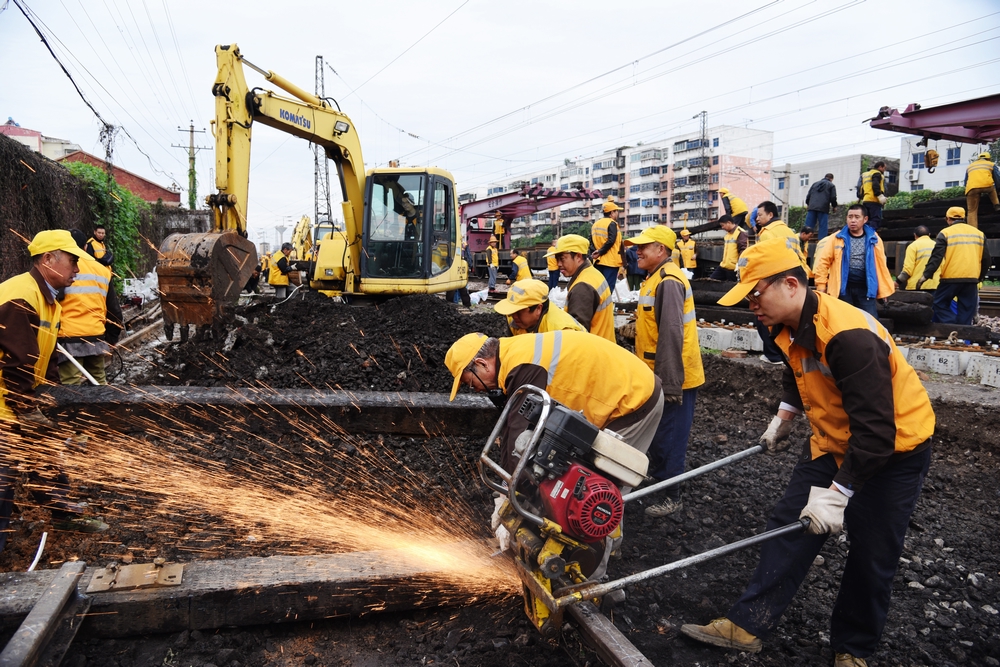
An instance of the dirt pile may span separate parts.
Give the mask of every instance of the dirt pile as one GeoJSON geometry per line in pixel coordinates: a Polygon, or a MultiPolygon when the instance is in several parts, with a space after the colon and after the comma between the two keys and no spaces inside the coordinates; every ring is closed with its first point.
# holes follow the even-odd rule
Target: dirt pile
{"type": "Polygon", "coordinates": [[[274,308],[269,302],[238,309],[238,323],[225,339],[172,344],[139,383],[165,385],[240,386],[261,384],[276,388],[316,388],[387,391],[448,391],[453,379],[444,364],[445,354],[452,343],[463,335],[477,330],[492,336],[507,334],[505,318],[487,309],[468,315],[436,295],[419,295],[389,299],[380,305],[362,304],[355,306],[335,302],[313,291],[274,308]]]}

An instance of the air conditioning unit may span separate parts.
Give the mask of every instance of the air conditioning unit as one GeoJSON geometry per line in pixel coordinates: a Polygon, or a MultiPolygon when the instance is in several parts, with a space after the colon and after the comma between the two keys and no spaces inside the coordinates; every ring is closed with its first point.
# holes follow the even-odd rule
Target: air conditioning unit
{"type": "Polygon", "coordinates": [[[919,181],[920,175],[920,169],[910,169],[905,172],[905,176],[907,180],[911,182],[915,182],[919,181]]]}

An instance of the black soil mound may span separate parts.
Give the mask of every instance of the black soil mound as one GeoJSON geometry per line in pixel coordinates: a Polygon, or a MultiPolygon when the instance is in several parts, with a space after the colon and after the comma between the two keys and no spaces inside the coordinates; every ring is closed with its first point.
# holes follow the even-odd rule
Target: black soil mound
{"type": "Polygon", "coordinates": [[[140,383],[166,385],[226,386],[265,385],[276,388],[311,388],[389,391],[449,391],[453,379],[444,364],[445,354],[453,342],[465,334],[477,331],[493,336],[507,334],[505,318],[491,311],[469,314],[460,312],[457,307],[432,294],[391,298],[380,304],[364,303],[357,305],[340,304],[313,291],[272,309],[272,304],[259,304],[238,310],[238,325],[223,339],[203,340],[171,345],[140,383]]]}

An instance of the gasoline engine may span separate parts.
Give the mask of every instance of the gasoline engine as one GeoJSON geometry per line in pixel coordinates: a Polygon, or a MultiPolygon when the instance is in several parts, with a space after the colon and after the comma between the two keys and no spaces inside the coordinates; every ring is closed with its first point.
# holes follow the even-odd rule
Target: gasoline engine
{"type": "Polygon", "coordinates": [[[596,428],[581,415],[552,400],[545,391],[529,386],[520,388],[507,404],[480,458],[480,473],[485,483],[506,499],[499,505],[499,520],[510,534],[510,546],[524,590],[526,612],[543,636],[554,637],[561,625],[562,611],[550,609],[554,583],[557,589],[583,583],[605,564],[611,541],[620,536],[624,507],[620,486],[635,487],[644,480],[648,464],[647,457],[612,432],[596,428]],[[514,448],[517,463],[510,474],[489,456],[511,408],[516,405],[518,413],[528,422],[530,428],[519,435],[514,448]],[[523,393],[524,402],[517,400],[523,393]]]}

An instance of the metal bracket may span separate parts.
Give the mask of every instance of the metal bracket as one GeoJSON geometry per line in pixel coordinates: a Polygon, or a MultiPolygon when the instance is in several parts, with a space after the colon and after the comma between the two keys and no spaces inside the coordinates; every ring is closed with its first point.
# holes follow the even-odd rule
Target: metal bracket
{"type": "Polygon", "coordinates": [[[153,562],[149,564],[136,564],[123,566],[113,565],[107,568],[100,569],[95,572],[85,592],[90,593],[168,586],[178,586],[182,583],[183,564],[166,564],[153,562]]]}

